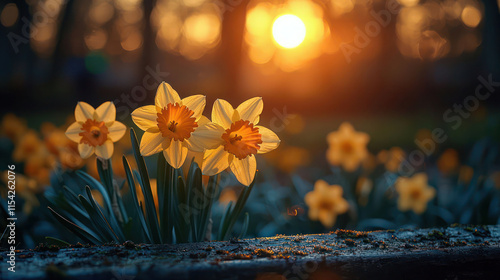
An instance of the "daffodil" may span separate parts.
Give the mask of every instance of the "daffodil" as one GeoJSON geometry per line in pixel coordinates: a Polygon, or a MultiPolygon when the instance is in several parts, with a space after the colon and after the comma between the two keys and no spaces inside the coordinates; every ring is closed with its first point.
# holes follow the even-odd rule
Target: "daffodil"
{"type": "Polygon", "coordinates": [[[449,175],[454,173],[459,167],[460,162],[458,152],[454,149],[449,149],[445,150],[439,158],[437,162],[437,166],[440,171],[445,175],[449,175]]]}
{"type": "Polygon", "coordinates": [[[10,139],[15,143],[28,131],[28,128],[26,124],[26,121],[10,113],[7,113],[3,118],[0,125],[0,132],[6,136],[10,139]]]}
{"type": "Polygon", "coordinates": [[[410,178],[402,177],[398,178],[395,184],[395,188],[399,195],[398,202],[398,210],[403,211],[411,210],[417,214],[422,214],[426,210],[428,202],[434,198],[436,193],[435,189],[428,185],[428,178],[426,174],[422,173],[418,173],[410,178]]]}
{"type": "Polygon", "coordinates": [[[349,206],[348,202],[343,197],[343,190],[341,186],[337,185],[330,185],[326,182],[322,180],[318,180],[314,186],[314,190],[305,195],[304,199],[309,208],[308,216],[312,220],[319,220],[325,227],[330,228],[335,224],[338,215],[345,213],[348,210],[349,206]]]}
{"type": "Polygon", "coordinates": [[[78,144],[78,150],[81,157],[85,159],[90,157],[94,152],[99,158],[106,159],[110,159],[114,150],[113,142],[115,142],[122,138],[126,131],[126,126],[120,122],[116,121],[116,110],[115,105],[111,102],[105,102],[96,109],[84,102],[78,102],[75,111],[75,122],[69,126],[65,133],[67,137],[78,144]]]}
{"type": "Polygon", "coordinates": [[[208,119],[202,115],[206,103],[204,95],[194,95],[181,99],[178,94],[168,83],[163,82],[158,88],[155,98],[155,105],[149,105],[138,108],[132,112],[132,118],[134,122],[141,130],[145,131],[142,137],[140,145],[140,151],[143,156],[149,156],[157,153],[162,152],[167,162],[173,167],[177,169],[181,167],[185,161],[189,150],[196,152],[202,152],[208,148],[216,148],[219,142],[215,139],[217,131],[215,127],[208,119]]]}
{"type": "Polygon", "coordinates": [[[329,144],[329,148],[327,152],[327,160],[333,165],[341,165],[348,171],[355,171],[367,156],[368,152],[366,146],[370,138],[368,134],[355,131],[351,124],[347,123],[342,123],[337,131],[329,133],[327,137],[329,144]]]}
{"type": "Polygon", "coordinates": [[[203,174],[211,176],[221,172],[229,167],[236,177],[239,182],[246,186],[250,185],[255,176],[256,168],[256,162],[255,155],[269,152],[277,148],[280,144],[280,140],[274,132],[267,128],[257,125],[260,119],[260,115],[263,109],[263,103],[262,98],[258,97],[247,100],[242,103],[235,109],[227,101],[220,99],[216,100],[213,106],[212,113],[212,121],[214,125],[210,128],[216,136],[215,140],[217,147],[213,149],[209,149],[205,152],[202,170],[203,174]]]}
{"type": "Polygon", "coordinates": [[[402,163],[405,159],[406,153],[401,148],[397,147],[393,147],[389,150],[383,150],[378,153],[377,158],[380,162],[384,164],[386,169],[391,172],[397,172],[399,169],[402,163]]]}

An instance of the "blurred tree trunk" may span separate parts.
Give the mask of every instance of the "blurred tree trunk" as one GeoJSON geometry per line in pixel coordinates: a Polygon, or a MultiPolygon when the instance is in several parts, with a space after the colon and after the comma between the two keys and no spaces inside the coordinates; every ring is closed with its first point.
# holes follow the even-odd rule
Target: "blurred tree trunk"
{"type": "Polygon", "coordinates": [[[73,14],[75,2],[74,0],[68,0],[66,4],[62,8],[60,12],[60,21],[58,25],[58,29],[56,34],[56,38],[55,45],[52,57],[52,66],[51,66],[49,82],[56,82],[65,61],[65,57],[67,53],[64,49],[64,47],[68,42],[74,34],[72,34],[73,27],[74,21],[73,22],[74,16],[73,14]]]}
{"type": "Polygon", "coordinates": [[[483,49],[482,56],[484,64],[484,68],[488,72],[484,74],[493,74],[494,78],[493,80],[498,80],[500,73],[500,55],[498,51],[500,48],[500,6],[499,8],[500,2],[496,1],[489,1],[483,0],[484,6],[483,30],[482,35],[483,41],[481,45],[483,49]]]}
{"type": "Polygon", "coordinates": [[[224,92],[228,94],[233,94],[239,92],[239,84],[241,72],[241,61],[243,52],[242,48],[243,44],[244,31],[246,16],[246,8],[248,4],[249,0],[225,0],[223,8],[221,6],[222,20],[221,45],[219,50],[223,59],[223,69],[225,85],[224,92]]]}
{"type": "Polygon", "coordinates": [[[143,5],[144,19],[143,42],[142,56],[141,61],[139,74],[137,83],[141,85],[143,77],[148,74],[146,67],[148,66],[155,69],[156,65],[153,65],[153,59],[155,52],[156,48],[155,37],[154,33],[152,29],[151,20],[151,14],[155,5],[156,5],[156,0],[143,0],[142,5],[143,5]]]}

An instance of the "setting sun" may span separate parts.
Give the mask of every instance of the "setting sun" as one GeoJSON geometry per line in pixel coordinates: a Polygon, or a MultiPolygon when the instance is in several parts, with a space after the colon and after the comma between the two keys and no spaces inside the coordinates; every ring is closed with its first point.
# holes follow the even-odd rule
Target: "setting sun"
{"type": "Polygon", "coordinates": [[[279,17],[275,20],[273,26],[272,31],[274,40],[281,46],[285,48],[294,48],[301,44],[304,40],[306,33],[306,28],[304,23],[299,17],[290,14],[286,14],[279,17]]]}

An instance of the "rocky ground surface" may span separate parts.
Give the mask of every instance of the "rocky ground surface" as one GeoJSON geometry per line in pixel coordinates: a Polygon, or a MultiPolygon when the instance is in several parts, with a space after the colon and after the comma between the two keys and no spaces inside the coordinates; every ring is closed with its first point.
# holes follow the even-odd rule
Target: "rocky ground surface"
{"type": "Polygon", "coordinates": [[[7,271],[9,265],[7,251],[0,252],[0,279],[90,279],[94,280],[183,279],[324,279],[384,279],[388,278],[407,279],[500,279],[500,226],[469,226],[455,225],[448,228],[365,232],[339,230],[326,234],[283,236],[216,242],[170,245],[159,245],[137,244],[130,242],[118,245],[88,246],[79,244],[67,247],[41,245],[33,250],[21,250],[16,253],[16,273],[7,271]]]}

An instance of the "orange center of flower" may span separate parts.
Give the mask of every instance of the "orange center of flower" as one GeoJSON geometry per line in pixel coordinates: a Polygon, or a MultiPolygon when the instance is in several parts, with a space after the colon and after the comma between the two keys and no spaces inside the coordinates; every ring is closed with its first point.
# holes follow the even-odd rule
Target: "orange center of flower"
{"type": "Polygon", "coordinates": [[[261,134],[259,134],[259,129],[248,121],[240,120],[232,123],[230,128],[226,130],[224,134],[222,135],[222,139],[225,141],[224,150],[234,155],[239,159],[243,159],[252,154],[256,154],[260,148],[259,144],[262,144],[261,134]]]}
{"type": "Polygon", "coordinates": [[[319,202],[319,209],[330,211],[334,210],[333,209],[333,205],[331,201],[325,200],[323,200],[319,202]]]}
{"type": "Polygon", "coordinates": [[[184,139],[188,139],[194,131],[198,125],[193,116],[194,112],[185,106],[180,106],[177,102],[175,105],[170,102],[167,106],[162,109],[161,113],[157,113],[157,124],[163,137],[171,139],[183,141],[184,139]]]}
{"type": "Polygon", "coordinates": [[[415,200],[419,199],[422,194],[422,191],[419,189],[413,189],[410,193],[410,197],[415,200]]]}
{"type": "Polygon", "coordinates": [[[349,154],[353,152],[354,150],[354,148],[351,142],[349,141],[345,141],[341,143],[341,149],[344,154],[349,154]]]}
{"type": "Polygon", "coordinates": [[[80,143],[87,144],[94,147],[104,144],[108,137],[107,136],[109,133],[108,129],[105,124],[105,123],[90,119],[86,119],[88,120],[83,124],[81,130],[84,132],[80,132],[79,135],[82,136],[80,143]]]}

